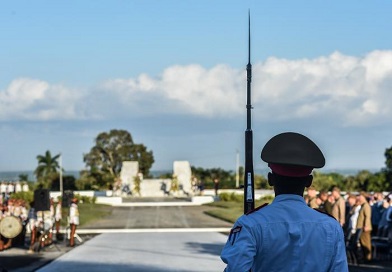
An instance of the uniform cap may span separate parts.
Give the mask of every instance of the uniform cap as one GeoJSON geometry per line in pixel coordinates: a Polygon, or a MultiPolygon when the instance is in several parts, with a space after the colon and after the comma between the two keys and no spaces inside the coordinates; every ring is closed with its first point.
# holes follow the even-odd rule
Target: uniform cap
{"type": "Polygon", "coordinates": [[[311,174],[313,169],[312,167],[302,166],[296,166],[292,165],[280,164],[269,163],[268,165],[274,173],[284,176],[297,177],[302,177],[307,176],[311,174]]]}
{"type": "Polygon", "coordinates": [[[291,132],[285,132],[275,136],[268,141],[262,150],[261,155],[261,159],[269,164],[269,167],[278,174],[281,174],[289,176],[305,176],[310,174],[313,168],[322,168],[325,164],[325,158],[321,151],[314,142],[302,134],[291,132]]]}

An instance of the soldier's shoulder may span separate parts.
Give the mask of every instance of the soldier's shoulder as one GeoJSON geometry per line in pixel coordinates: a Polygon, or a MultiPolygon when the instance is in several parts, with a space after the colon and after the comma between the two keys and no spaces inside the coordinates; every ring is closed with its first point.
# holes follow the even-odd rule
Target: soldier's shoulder
{"type": "Polygon", "coordinates": [[[334,219],[336,222],[336,218],[334,217],[330,214],[322,210],[316,208],[312,209],[320,213],[321,214],[322,214],[334,219]]]}
{"type": "Polygon", "coordinates": [[[260,206],[246,213],[246,215],[249,215],[267,206],[268,204],[269,203],[265,203],[260,206]]]}

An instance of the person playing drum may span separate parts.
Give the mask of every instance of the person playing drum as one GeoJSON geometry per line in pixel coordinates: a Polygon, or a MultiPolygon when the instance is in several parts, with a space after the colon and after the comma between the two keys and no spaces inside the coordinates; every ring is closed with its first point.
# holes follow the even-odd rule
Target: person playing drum
{"type": "MultiPolygon", "coordinates": [[[[14,208],[13,204],[13,200],[11,199],[9,199],[8,204],[4,205],[3,206],[3,218],[7,217],[8,216],[12,216],[12,212],[14,208]]],[[[8,238],[7,242],[4,244],[3,249],[7,249],[11,247],[12,245],[12,238],[8,238]]]]}
{"type": "Polygon", "coordinates": [[[30,244],[29,253],[33,253],[34,252],[33,248],[34,244],[36,241],[36,237],[37,231],[36,233],[37,227],[37,214],[34,207],[35,205],[34,201],[30,202],[30,208],[28,214],[28,224],[30,228],[31,236],[30,244]]]}
{"type": "MultiPolygon", "coordinates": [[[[0,223],[2,219],[4,214],[3,212],[4,208],[4,207],[0,202],[0,223]]],[[[4,243],[2,239],[1,232],[0,235],[0,251],[3,251],[4,249],[4,243]]]]}

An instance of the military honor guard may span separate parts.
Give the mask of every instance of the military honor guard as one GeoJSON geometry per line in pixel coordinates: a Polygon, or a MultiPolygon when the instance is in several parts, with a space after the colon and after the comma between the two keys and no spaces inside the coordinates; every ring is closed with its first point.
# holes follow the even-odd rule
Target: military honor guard
{"type": "Polygon", "coordinates": [[[307,206],[303,197],[304,190],[311,186],[313,177],[311,173],[314,168],[322,168],[325,164],[325,159],[321,151],[314,142],[305,136],[297,133],[289,132],[277,135],[269,140],[261,152],[261,159],[267,163],[271,171],[268,175],[268,183],[274,187],[275,198],[271,204],[262,206],[240,217],[233,226],[225,246],[222,251],[221,258],[226,265],[226,272],[250,271],[254,272],[263,271],[336,271],[343,272],[348,270],[344,236],[340,223],[330,216],[307,206]]]}

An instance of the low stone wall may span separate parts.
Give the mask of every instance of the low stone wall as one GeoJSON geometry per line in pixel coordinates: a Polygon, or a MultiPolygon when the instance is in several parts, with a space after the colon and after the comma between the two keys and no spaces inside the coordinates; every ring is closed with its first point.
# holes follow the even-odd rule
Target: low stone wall
{"type": "Polygon", "coordinates": [[[214,202],[215,198],[213,196],[209,196],[205,195],[207,196],[193,196],[191,199],[193,204],[200,205],[208,203],[210,203],[214,202]]]}
{"type": "MultiPolygon", "coordinates": [[[[255,192],[255,199],[258,199],[269,195],[274,196],[274,191],[272,190],[260,189],[256,189],[255,192]]],[[[229,194],[233,193],[241,195],[245,194],[243,189],[220,189],[219,191],[218,189],[218,194],[223,193],[229,193],[229,194]]],[[[207,189],[203,191],[203,195],[207,195],[211,196],[215,195],[215,191],[212,189],[207,189]]]]}
{"type": "Polygon", "coordinates": [[[96,197],[96,203],[99,204],[113,205],[117,205],[122,204],[122,198],[120,197],[110,197],[98,196],[100,197],[96,197]]]}
{"type": "MultiPolygon", "coordinates": [[[[86,190],[84,191],[73,191],[74,195],[79,195],[83,196],[92,197],[95,195],[95,191],[91,190],[86,190]]],[[[50,191],[50,197],[53,197],[56,201],[57,199],[57,197],[61,196],[61,192],[59,191],[50,191]]]]}
{"type": "MultiPolygon", "coordinates": [[[[141,182],[140,187],[140,196],[145,197],[161,197],[165,196],[172,195],[172,192],[170,192],[171,184],[172,180],[170,179],[145,179],[141,182]]],[[[184,192],[181,188],[181,183],[180,185],[180,190],[173,195],[177,196],[190,196],[194,193],[192,192],[184,192]]],[[[134,191],[133,189],[131,193],[135,196],[138,196],[134,191]]]]}
{"type": "MultiPolygon", "coordinates": [[[[162,197],[171,195],[173,193],[169,192],[171,184],[171,179],[145,179],[141,184],[141,197],[162,197]]],[[[122,198],[121,192],[105,191],[74,191],[74,194],[91,197],[96,197],[96,203],[101,204],[114,205],[118,205],[122,204],[122,198]]],[[[212,189],[208,189],[203,191],[203,195],[194,196],[191,194],[188,195],[181,191],[174,194],[174,196],[181,197],[190,196],[192,200],[191,202],[196,205],[199,205],[207,203],[214,202],[215,198],[215,191],[212,189]]],[[[255,200],[269,195],[274,195],[274,190],[255,190],[255,200]]],[[[228,193],[243,194],[243,189],[220,189],[217,193],[228,193]]],[[[49,193],[51,198],[52,196],[55,200],[60,195],[60,191],[54,191],[49,193]]]]}
{"type": "Polygon", "coordinates": [[[171,179],[144,179],[141,183],[141,196],[156,197],[161,197],[169,194],[169,192],[171,184],[171,179]]]}

